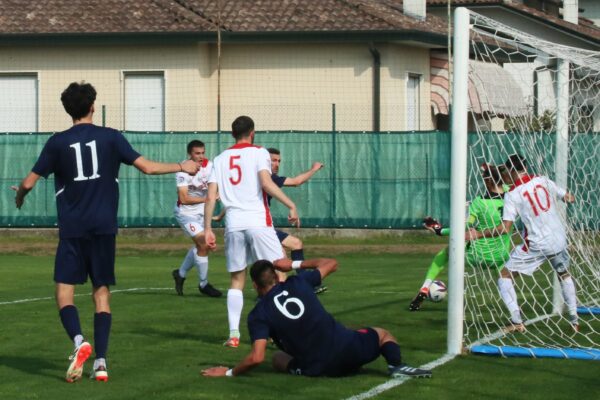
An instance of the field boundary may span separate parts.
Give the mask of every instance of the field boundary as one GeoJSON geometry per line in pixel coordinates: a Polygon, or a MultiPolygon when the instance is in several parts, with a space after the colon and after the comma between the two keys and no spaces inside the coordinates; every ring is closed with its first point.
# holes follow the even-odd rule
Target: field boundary
{"type": "MultiPolygon", "coordinates": [[[[29,298],[16,300],[12,301],[8,301],[0,302],[0,305],[7,305],[25,303],[40,301],[48,300],[52,300],[55,298],[52,296],[47,296],[49,297],[29,298]]],[[[174,290],[170,287],[168,288],[137,288],[121,289],[111,290],[111,293],[130,292],[136,291],[151,290],[174,290]]],[[[91,292],[86,294],[75,294],[74,297],[89,296],[92,294],[91,292]]]]}

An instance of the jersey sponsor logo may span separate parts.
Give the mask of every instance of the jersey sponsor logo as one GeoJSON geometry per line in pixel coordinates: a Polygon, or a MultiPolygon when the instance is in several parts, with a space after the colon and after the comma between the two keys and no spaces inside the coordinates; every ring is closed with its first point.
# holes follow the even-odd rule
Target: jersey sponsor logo
{"type": "Polygon", "coordinates": [[[289,294],[289,292],[285,290],[278,295],[274,296],[273,300],[276,307],[285,317],[294,320],[299,319],[304,314],[305,310],[305,306],[299,298],[293,297],[288,297],[285,301],[281,302],[279,300],[280,297],[287,297],[289,294]],[[298,309],[299,310],[295,310],[288,307],[295,304],[298,309]]]}

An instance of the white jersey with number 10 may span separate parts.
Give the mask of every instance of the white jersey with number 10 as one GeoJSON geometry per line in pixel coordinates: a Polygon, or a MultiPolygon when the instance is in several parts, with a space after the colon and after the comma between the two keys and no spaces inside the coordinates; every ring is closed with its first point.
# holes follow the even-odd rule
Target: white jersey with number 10
{"type": "Polygon", "coordinates": [[[267,195],[262,189],[259,177],[259,171],[266,170],[271,175],[271,164],[269,152],[264,148],[248,144],[236,144],[223,152],[213,160],[213,169],[209,178],[209,183],[217,183],[220,199],[226,211],[225,218],[226,232],[244,230],[249,228],[272,227],[272,220],[267,201],[267,195]]]}

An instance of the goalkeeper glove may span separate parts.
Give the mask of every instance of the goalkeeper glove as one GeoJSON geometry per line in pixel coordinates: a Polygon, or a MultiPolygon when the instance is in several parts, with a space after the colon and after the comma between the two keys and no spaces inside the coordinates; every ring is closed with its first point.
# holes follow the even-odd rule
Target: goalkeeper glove
{"type": "Polygon", "coordinates": [[[441,236],[442,236],[442,225],[436,220],[429,216],[423,220],[423,225],[426,229],[430,229],[434,231],[436,235],[441,236]]]}

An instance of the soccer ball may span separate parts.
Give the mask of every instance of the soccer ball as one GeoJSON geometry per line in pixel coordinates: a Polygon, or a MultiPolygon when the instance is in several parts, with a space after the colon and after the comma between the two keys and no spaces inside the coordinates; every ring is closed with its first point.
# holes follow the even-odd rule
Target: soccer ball
{"type": "Polygon", "coordinates": [[[443,300],[446,296],[447,294],[447,290],[446,286],[443,281],[435,280],[437,281],[432,282],[430,286],[429,287],[429,292],[428,296],[431,301],[434,302],[439,302],[443,300]]]}

